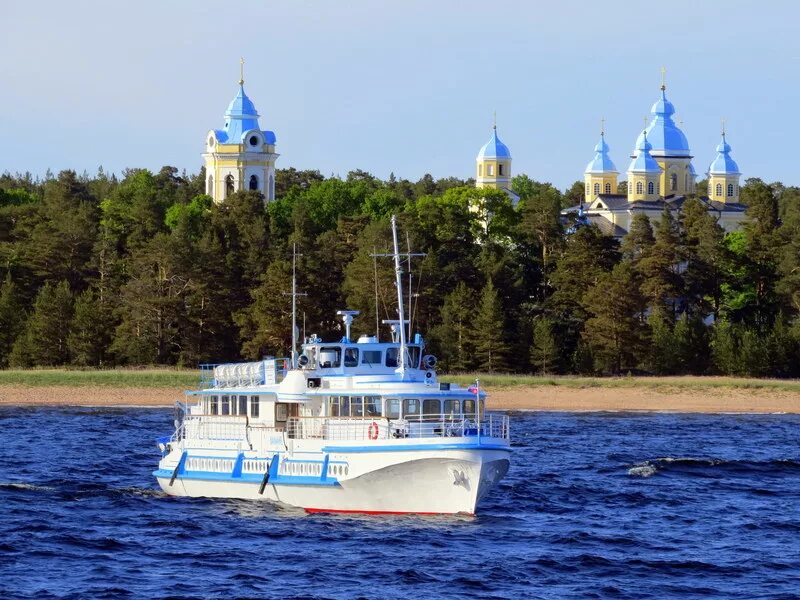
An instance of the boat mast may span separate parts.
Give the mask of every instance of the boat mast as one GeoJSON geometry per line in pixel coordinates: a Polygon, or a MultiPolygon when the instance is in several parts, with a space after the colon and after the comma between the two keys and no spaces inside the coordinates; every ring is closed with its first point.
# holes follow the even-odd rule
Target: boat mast
{"type": "Polygon", "coordinates": [[[396,220],[396,216],[392,214],[391,221],[393,240],[393,245],[398,305],[400,328],[399,326],[400,344],[398,370],[401,376],[405,375],[406,361],[407,345],[405,327],[404,302],[402,284],[402,272],[398,242],[396,220]]]}
{"type": "MultiPolygon", "coordinates": [[[[297,336],[298,332],[297,323],[297,308],[296,301],[298,296],[305,296],[305,293],[298,293],[296,287],[296,263],[297,255],[296,242],[293,245],[292,270],[292,290],[290,294],[283,293],[286,295],[291,295],[292,299],[292,331],[291,354],[291,364],[292,368],[297,368],[297,360],[298,356],[297,347],[297,336]]],[[[305,312],[303,316],[304,322],[304,331],[305,329],[305,312]]]]}

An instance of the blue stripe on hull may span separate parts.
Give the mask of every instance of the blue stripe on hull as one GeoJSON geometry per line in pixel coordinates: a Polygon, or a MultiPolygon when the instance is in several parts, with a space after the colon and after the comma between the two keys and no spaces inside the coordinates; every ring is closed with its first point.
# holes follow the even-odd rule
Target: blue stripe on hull
{"type": "Polygon", "coordinates": [[[478,443],[469,443],[467,444],[433,444],[427,445],[423,444],[390,446],[384,445],[346,446],[326,446],[321,449],[322,452],[333,453],[345,453],[350,452],[354,453],[377,452],[407,452],[437,450],[502,450],[511,452],[511,447],[507,445],[486,444],[478,443]]]}
{"type": "MultiPolygon", "coordinates": [[[[263,475],[257,474],[248,474],[244,473],[238,477],[234,477],[229,473],[198,471],[186,471],[177,477],[178,480],[187,479],[191,480],[214,481],[221,481],[231,483],[253,483],[260,484],[263,479],[263,475]]],[[[327,486],[328,487],[340,485],[335,478],[326,477],[324,480],[319,477],[278,475],[269,479],[268,484],[275,485],[327,486]]],[[[172,471],[165,469],[159,469],[152,473],[155,478],[170,478],[172,475],[172,471]]]]}

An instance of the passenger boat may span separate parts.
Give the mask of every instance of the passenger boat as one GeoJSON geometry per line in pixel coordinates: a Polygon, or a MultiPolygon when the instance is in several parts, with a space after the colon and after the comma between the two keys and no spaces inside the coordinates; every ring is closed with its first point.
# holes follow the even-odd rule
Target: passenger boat
{"type": "Polygon", "coordinates": [[[477,504],[507,473],[511,455],[508,415],[484,412],[485,393],[476,385],[466,388],[437,380],[435,356],[427,355],[421,334],[407,341],[396,224],[392,217],[399,320],[385,323],[391,327],[391,341],[381,342],[375,335],[350,339],[355,311],[339,311],[346,334],[337,342],[325,342],[312,334],[290,358],[267,358],[261,361],[205,367],[205,384],[201,390],[188,392],[188,401],[178,403],[174,434],[158,440],[162,456],[154,476],[167,495],[268,500],[316,512],[333,512],[383,514],[475,514],[477,504]]]}

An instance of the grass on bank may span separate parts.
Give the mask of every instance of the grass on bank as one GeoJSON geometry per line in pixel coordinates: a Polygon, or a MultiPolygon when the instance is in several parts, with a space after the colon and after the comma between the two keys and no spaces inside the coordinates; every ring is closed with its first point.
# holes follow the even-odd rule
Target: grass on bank
{"type": "Polygon", "coordinates": [[[48,387],[59,386],[82,387],[108,387],[131,388],[137,387],[194,389],[198,387],[200,382],[199,369],[190,369],[145,368],[139,369],[76,370],[60,369],[0,370],[0,385],[11,385],[31,387],[48,387]]]}
{"type": "MultiPolygon", "coordinates": [[[[558,386],[581,389],[586,388],[636,388],[665,391],[674,390],[744,389],[800,392],[800,380],[785,380],[699,376],[661,377],[591,377],[569,376],[543,376],[504,374],[473,374],[440,375],[438,379],[468,385],[479,378],[482,386],[488,389],[524,387],[558,386]]],[[[199,370],[194,369],[146,368],[132,369],[85,370],[55,369],[0,370],[0,385],[9,385],[35,387],[69,386],[84,387],[99,386],[124,388],[129,387],[195,389],[200,383],[199,370]]]]}

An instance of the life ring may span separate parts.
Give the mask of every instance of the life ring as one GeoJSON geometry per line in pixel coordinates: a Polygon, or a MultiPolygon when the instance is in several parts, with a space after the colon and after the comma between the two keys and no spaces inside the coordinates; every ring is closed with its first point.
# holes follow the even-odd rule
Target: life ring
{"type": "Polygon", "coordinates": [[[379,433],[379,428],[377,423],[373,421],[369,426],[368,431],[368,436],[370,440],[377,440],[379,433]]]}

